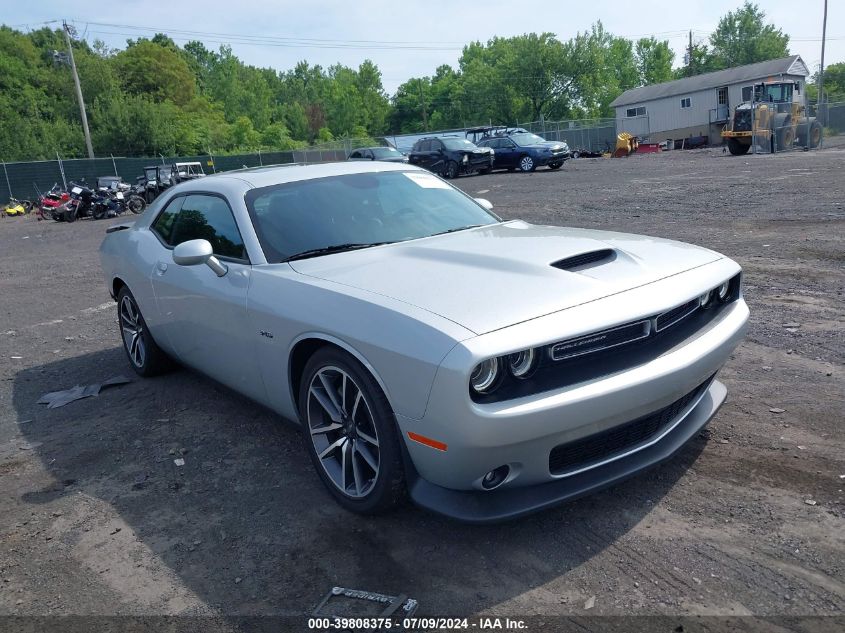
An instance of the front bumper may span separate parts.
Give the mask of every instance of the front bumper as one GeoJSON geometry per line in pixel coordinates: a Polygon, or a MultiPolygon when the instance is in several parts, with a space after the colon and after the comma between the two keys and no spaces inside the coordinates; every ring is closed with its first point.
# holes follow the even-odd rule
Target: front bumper
{"type": "Polygon", "coordinates": [[[409,485],[411,499],[419,506],[439,514],[465,522],[478,524],[499,522],[516,518],[535,512],[593,493],[629,478],[670,458],[698,433],[716,413],[726,399],[727,390],[721,382],[713,381],[698,402],[669,433],[656,443],[622,458],[562,479],[530,487],[504,488],[488,492],[447,489],[416,476],[409,485]]]}
{"type": "Polygon", "coordinates": [[[694,335],[647,362],[600,377],[531,396],[486,404],[473,402],[468,394],[464,367],[512,343],[514,349],[531,347],[542,338],[555,339],[544,332],[560,332],[568,324],[594,321],[600,313],[619,314],[638,305],[652,305],[658,293],[671,299],[681,287],[698,277],[716,280],[735,274],[735,265],[723,260],[690,273],[597,303],[586,305],[466,341],[445,358],[436,376],[425,415],[419,420],[396,416],[404,437],[413,432],[447,444],[447,450],[436,450],[414,441],[405,441],[409,459],[420,478],[412,483],[411,496],[417,503],[435,511],[469,521],[492,521],[519,516],[611,484],[668,457],[710,419],[725,398],[725,388],[714,381],[688,412],[680,411],[666,429],[622,451],[572,469],[556,470],[550,465],[550,455],[555,447],[581,442],[661,410],[710,381],[742,339],[747,327],[748,307],[740,297],[694,335]],[[486,473],[506,464],[511,471],[504,483],[493,491],[485,491],[480,483],[486,473]]]}

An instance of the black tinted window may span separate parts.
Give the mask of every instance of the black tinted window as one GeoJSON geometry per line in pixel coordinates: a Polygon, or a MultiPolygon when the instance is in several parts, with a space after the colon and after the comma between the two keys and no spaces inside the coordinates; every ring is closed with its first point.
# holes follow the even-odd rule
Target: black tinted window
{"type": "Polygon", "coordinates": [[[180,196],[172,200],[160,214],[156,219],[152,226],[152,230],[156,232],[166,244],[173,245],[171,238],[174,225],[174,221],[182,205],[184,198],[180,196]]]}
{"type": "Polygon", "coordinates": [[[361,152],[357,151],[351,153],[350,158],[361,158],[361,152]]]}
{"type": "Polygon", "coordinates": [[[278,262],[305,251],[343,244],[363,244],[411,240],[465,227],[496,223],[497,219],[467,196],[433,175],[422,171],[397,172],[390,171],[318,178],[253,189],[246,194],[245,199],[264,252],[270,262],[278,262]]]}
{"type": "Polygon", "coordinates": [[[220,197],[198,194],[185,196],[181,209],[178,214],[172,236],[172,245],[195,239],[204,239],[210,242],[216,255],[238,259],[247,259],[243,242],[232,213],[227,203],[220,197]]]}

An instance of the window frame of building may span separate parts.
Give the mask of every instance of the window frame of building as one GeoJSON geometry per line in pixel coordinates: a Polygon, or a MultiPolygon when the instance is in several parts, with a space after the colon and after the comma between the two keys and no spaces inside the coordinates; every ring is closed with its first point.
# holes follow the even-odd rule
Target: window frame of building
{"type": "Polygon", "coordinates": [[[691,108],[691,97],[684,97],[680,99],[680,105],[681,109],[687,109],[691,108]]]}
{"type": "Polygon", "coordinates": [[[626,114],[625,118],[636,118],[642,116],[647,116],[647,111],[645,106],[637,106],[639,107],[626,108],[626,114]],[[631,112],[635,112],[632,116],[631,112]]]}

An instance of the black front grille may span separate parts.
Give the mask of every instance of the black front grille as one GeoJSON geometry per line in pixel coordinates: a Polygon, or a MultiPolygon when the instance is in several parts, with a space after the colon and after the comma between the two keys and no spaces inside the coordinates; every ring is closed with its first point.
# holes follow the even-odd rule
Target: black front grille
{"type": "Polygon", "coordinates": [[[697,310],[700,306],[699,299],[697,298],[659,315],[656,320],[656,330],[660,331],[676,323],[697,310]]]}
{"type": "Polygon", "coordinates": [[[751,131],[751,109],[746,110],[738,110],[735,112],[734,125],[734,131],[751,131]]]}
{"type": "Polygon", "coordinates": [[[587,437],[554,447],[549,455],[549,469],[551,474],[558,475],[594,464],[624,452],[641,444],[656,436],[670,426],[682,411],[704,392],[712,380],[712,376],[698,387],[673,403],[651,414],[587,437]]]}
{"type": "Polygon", "coordinates": [[[572,256],[555,262],[550,265],[563,270],[571,270],[580,267],[614,258],[615,254],[614,250],[610,249],[599,249],[601,250],[591,251],[572,256]]]}
{"type": "Polygon", "coordinates": [[[550,352],[552,360],[558,361],[636,341],[648,337],[650,332],[650,323],[648,319],[608,330],[564,341],[553,345],[550,352]]]}

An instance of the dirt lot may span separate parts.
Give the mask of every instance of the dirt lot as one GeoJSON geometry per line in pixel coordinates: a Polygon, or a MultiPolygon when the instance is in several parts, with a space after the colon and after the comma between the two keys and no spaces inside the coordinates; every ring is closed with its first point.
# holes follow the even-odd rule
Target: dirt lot
{"type": "Polygon", "coordinates": [[[562,171],[466,177],[456,183],[472,194],[489,198],[502,216],[541,223],[622,230],[696,242],[738,259],[745,271],[745,292],[752,312],[751,333],[721,374],[730,398],[706,431],[671,462],[605,492],[504,526],[466,527],[408,507],[383,518],[363,518],[346,513],[331,501],[308,462],[295,427],[199,375],[183,370],[152,381],[134,377],[119,347],[114,310],[101,280],[96,251],[107,222],[60,224],[27,218],[0,222],[0,614],[119,614],[306,615],[333,584],[411,596],[420,600],[420,615],[585,615],[599,614],[842,615],[845,611],[845,396],[843,385],[845,336],[845,148],[810,153],[736,158],[711,150],[568,163],[562,171]],[[132,376],[132,383],[51,411],[35,403],[42,393],[117,375],[132,376]],[[184,452],[185,466],[173,465],[184,452]]]}

